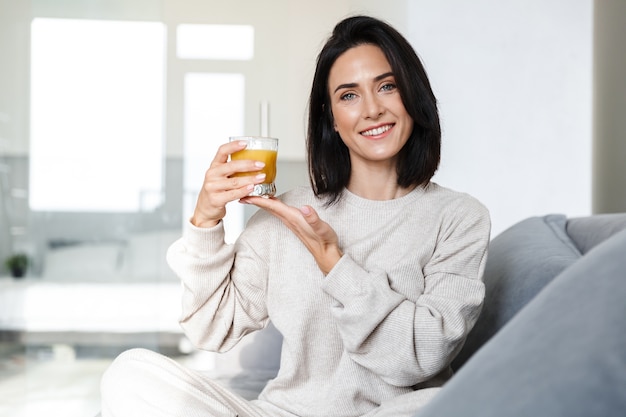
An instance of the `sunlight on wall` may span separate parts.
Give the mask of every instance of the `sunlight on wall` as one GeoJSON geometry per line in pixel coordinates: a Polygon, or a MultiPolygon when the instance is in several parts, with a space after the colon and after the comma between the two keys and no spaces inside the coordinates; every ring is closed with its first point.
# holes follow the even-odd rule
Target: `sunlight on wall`
{"type": "Polygon", "coordinates": [[[30,206],[32,210],[53,211],[127,211],[150,210],[160,203],[162,180],[165,53],[165,26],[159,22],[104,21],[36,18],[32,21],[31,81],[30,206]]]}

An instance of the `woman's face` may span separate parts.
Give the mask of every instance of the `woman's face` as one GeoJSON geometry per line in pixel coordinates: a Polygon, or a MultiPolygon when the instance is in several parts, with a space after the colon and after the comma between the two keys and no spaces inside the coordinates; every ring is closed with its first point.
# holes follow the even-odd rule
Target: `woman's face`
{"type": "Polygon", "coordinates": [[[362,164],[379,164],[383,163],[395,165],[396,157],[409,138],[413,128],[413,121],[405,109],[390,65],[381,49],[375,45],[364,44],[352,48],[340,55],[331,68],[328,82],[332,113],[334,118],[334,127],[349,150],[353,167],[362,164]]]}

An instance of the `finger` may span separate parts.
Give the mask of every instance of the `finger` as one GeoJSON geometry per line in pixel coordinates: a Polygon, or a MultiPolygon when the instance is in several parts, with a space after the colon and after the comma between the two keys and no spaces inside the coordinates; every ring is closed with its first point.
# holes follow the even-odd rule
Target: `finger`
{"type": "Polygon", "coordinates": [[[249,176],[263,169],[265,165],[262,161],[250,160],[232,160],[227,163],[222,165],[218,169],[222,169],[223,175],[230,177],[234,176],[237,174],[244,174],[239,176],[249,176]]]}
{"type": "Polygon", "coordinates": [[[337,242],[337,235],[334,229],[327,223],[321,219],[316,211],[310,206],[304,206],[299,209],[308,226],[313,233],[324,241],[327,242],[337,242]]]}
{"type": "Polygon", "coordinates": [[[307,221],[309,223],[317,221],[319,218],[316,213],[314,209],[310,206],[304,206],[299,209],[307,221]]]}
{"type": "Polygon", "coordinates": [[[318,231],[320,226],[324,225],[316,211],[310,206],[304,206],[299,209],[307,223],[314,229],[312,230],[318,231]]]}
{"type": "Polygon", "coordinates": [[[210,166],[216,166],[222,164],[224,164],[228,162],[229,155],[240,150],[244,149],[248,144],[244,141],[236,141],[223,144],[219,147],[217,152],[210,166]]]}
{"type": "Polygon", "coordinates": [[[253,204],[260,208],[262,208],[281,220],[288,228],[300,235],[305,232],[306,229],[310,229],[303,217],[302,213],[297,208],[289,206],[274,197],[269,198],[255,197],[246,197],[242,202],[249,204],[253,204]]]}
{"type": "Polygon", "coordinates": [[[207,182],[204,187],[203,192],[208,203],[214,206],[222,206],[231,201],[239,200],[245,198],[253,191],[256,184],[262,183],[265,179],[265,174],[260,174],[255,176],[251,176],[227,178],[223,178],[217,181],[207,182]]]}
{"type": "Polygon", "coordinates": [[[284,218],[288,218],[291,214],[293,209],[285,204],[280,200],[274,197],[267,198],[261,197],[252,196],[244,198],[244,202],[248,204],[252,204],[269,212],[270,212],[278,217],[284,218]]]}

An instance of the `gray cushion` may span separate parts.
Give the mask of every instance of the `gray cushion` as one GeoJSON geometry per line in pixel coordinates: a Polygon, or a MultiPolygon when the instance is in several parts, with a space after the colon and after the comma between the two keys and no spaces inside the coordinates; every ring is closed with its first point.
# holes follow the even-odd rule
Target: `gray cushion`
{"type": "Polygon", "coordinates": [[[453,363],[453,368],[457,369],[503,326],[547,284],[562,271],[581,257],[580,253],[571,241],[565,230],[567,220],[564,215],[554,214],[541,217],[532,217],[518,223],[501,233],[490,242],[488,258],[485,269],[484,279],[486,290],[484,307],[475,326],[468,336],[466,343],[453,363]]]}
{"type": "Polygon", "coordinates": [[[600,214],[586,217],[574,218],[568,220],[566,229],[568,234],[579,250],[583,255],[591,249],[614,234],[622,230],[626,229],[626,213],[615,213],[613,214],[600,214]]]}
{"type": "Polygon", "coordinates": [[[449,417],[465,417],[469,416],[496,417],[558,416],[579,417],[599,416],[606,417],[622,417],[626,408],[626,334],[624,327],[626,311],[626,229],[598,245],[573,265],[560,274],[496,335],[475,354],[416,417],[444,416],[449,417]]]}

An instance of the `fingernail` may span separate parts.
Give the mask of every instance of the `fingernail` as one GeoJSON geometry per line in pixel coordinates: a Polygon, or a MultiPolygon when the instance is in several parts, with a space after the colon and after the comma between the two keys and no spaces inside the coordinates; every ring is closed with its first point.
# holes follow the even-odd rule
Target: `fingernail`
{"type": "Polygon", "coordinates": [[[255,161],[255,166],[260,167],[258,168],[263,168],[265,165],[265,163],[259,161],[255,161]]]}
{"type": "Polygon", "coordinates": [[[258,180],[262,180],[265,179],[266,175],[265,173],[261,173],[261,174],[256,175],[256,177],[254,177],[258,180]]]}

